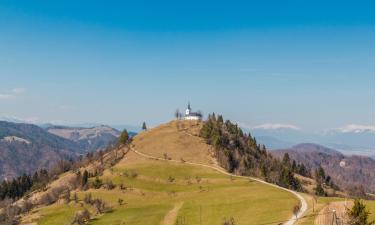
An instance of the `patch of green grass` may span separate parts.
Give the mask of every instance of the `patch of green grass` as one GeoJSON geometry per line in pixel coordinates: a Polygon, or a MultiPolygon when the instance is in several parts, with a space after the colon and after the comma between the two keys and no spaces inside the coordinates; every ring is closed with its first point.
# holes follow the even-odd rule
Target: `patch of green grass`
{"type": "Polygon", "coordinates": [[[116,208],[113,212],[107,213],[102,216],[97,218],[90,222],[91,225],[99,225],[118,224],[125,223],[123,224],[140,225],[153,224],[157,225],[163,220],[164,216],[169,210],[173,208],[173,205],[160,204],[158,205],[147,205],[143,207],[132,208],[120,207],[116,208]]]}
{"type": "Polygon", "coordinates": [[[370,221],[374,220],[375,222],[375,201],[365,201],[367,209],[369,210],[371,214],[370,215],[370,221]]]}
{"type": "MultiPolygon", "coordinates": [[[[290,193],[267,185],[244,178],[231,178],[212,169],[196,166],[166,162],[161,162],[150,160],[149,163],[129,166],[115,167],[112,172],[108,171],[100,179],[104,180],[111,179],[114,184],[123,184],[134,189],[121,190],[117,187],[113,190],[98,189],[78,192],[78,196],[81,201],[87,193],[91,193],[93,198],[101,198],[113,209],[109,212],[96,217],[90,224],[121,224],[121,223],[138,225],[160,224],[168,212],[173,208],[176,203],[183,203],[182,207],[177,213],[177,218],[184,218],[190,224],[198,224],[202,216],[202,224],[213,225],[221,224],[225,218],[233,217],[238,224],[252,224],[284,221],[292,217],[292,206],[298,203],[298,199],[290,193]],[[127,172],[137,172],[137,176],[123,175],[127,172]],[[124,205],[118,205],[118,198],[123,199],[124,205]],[[174,177],[173,183],[170,181],[169,177],[174,177]]],[[[74,211],[79,210],[65,205],[61,205],[52,210],[43,210],[42,224],[59,225],[61,220],[70,222],[74,215],[74,211]]]]}
{"type": "Polygon", "coordinates": [[[38,225],[50,225],[54,224],[59,225],[70,225],[72,221],[74,218],[76,212],[83,209],[83,207],[81,207],[75,204],[57,204],[49,206],[40,209],[38,212],[41,217],[38,221],[38,225]]]}

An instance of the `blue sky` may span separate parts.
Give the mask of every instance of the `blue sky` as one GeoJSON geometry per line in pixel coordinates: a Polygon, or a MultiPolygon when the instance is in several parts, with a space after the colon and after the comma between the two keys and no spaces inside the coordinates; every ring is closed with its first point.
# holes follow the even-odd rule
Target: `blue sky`
{"type": "Polygon", "coordinates": [[[352,124],[375,125],[375,107],[373,103],[375,76],[375,15],[372,11],[375,3],[347,1],[236,1],[17,1],[0,0],[0,116],[16,117],[41,122],[81,123],[92,122],[111,124],[139,124],[143,121],[154,125],[170,120],[176,108],[183,109],[189,100],[192,104],[193,109],[200,109],[205,113],[214,111],[249,128],[263,124],[279,124],[292,125],[309,130],[323,130],[352,124]]]}

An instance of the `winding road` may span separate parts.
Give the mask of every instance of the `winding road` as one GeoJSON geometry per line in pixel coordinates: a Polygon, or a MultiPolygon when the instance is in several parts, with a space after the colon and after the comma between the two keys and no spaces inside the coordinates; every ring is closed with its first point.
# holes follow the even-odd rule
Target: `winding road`
{"type": "Polygon", "coordinates": [[[138,151],[131,147],[131,151],[142,157],[150,159],[165,161],[180,163],[198,166],[209,168],[213,169],[223,174],[234,177],[251,179],[252,180],[271,186],[291,193],[297,197],[300,201],[301,205],[300,210],[296,216],[292,216],[289,220],[284,223],[284,225],[293,225],[299,219],[300,219],[307,210],[308,206],[306,200],[300,194],[296,192],[276,185],[257,178],[250,177],[231,174],[222,168],[217,167],[204,164],[191,162],[186,162],[188,161],[182,162],[177,160],[160,158],[145,154],[138,151]]]}

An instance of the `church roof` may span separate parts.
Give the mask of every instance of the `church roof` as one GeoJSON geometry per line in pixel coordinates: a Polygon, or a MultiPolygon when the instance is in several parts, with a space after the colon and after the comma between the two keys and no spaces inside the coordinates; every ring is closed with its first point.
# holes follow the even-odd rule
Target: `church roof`
{"type": "Polygon", "coordinates": [[[185,116],[193,116],[202,117],[202,114],[198,112],[191,112],[187,115],[185,116]]]}

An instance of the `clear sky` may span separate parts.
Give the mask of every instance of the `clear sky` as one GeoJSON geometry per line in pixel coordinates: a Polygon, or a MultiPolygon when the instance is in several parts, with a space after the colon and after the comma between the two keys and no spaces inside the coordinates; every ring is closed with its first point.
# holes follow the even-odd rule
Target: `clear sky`
{"type": "Polygon", "coordinates": [[[279,124],[292,125],[309,130],[320,130],[339,127],[351,124],[375,125],[375,22],[374,3],[362,1],[250,1],[205,1],[201,0],[175,1],[79,1],[75,0],[53,1],[31,1],[0,0],[0,116],[16,117],[41,122],[54,122],[74,123],[93,122],[109,124],[139,124],[144,120],[152,126],[170,120],[176,108],[184,109],[189,100],[194,109],[200,109],[205,113],[215,111],[230,119],[250,127],[262,124],[279,124]]]}

